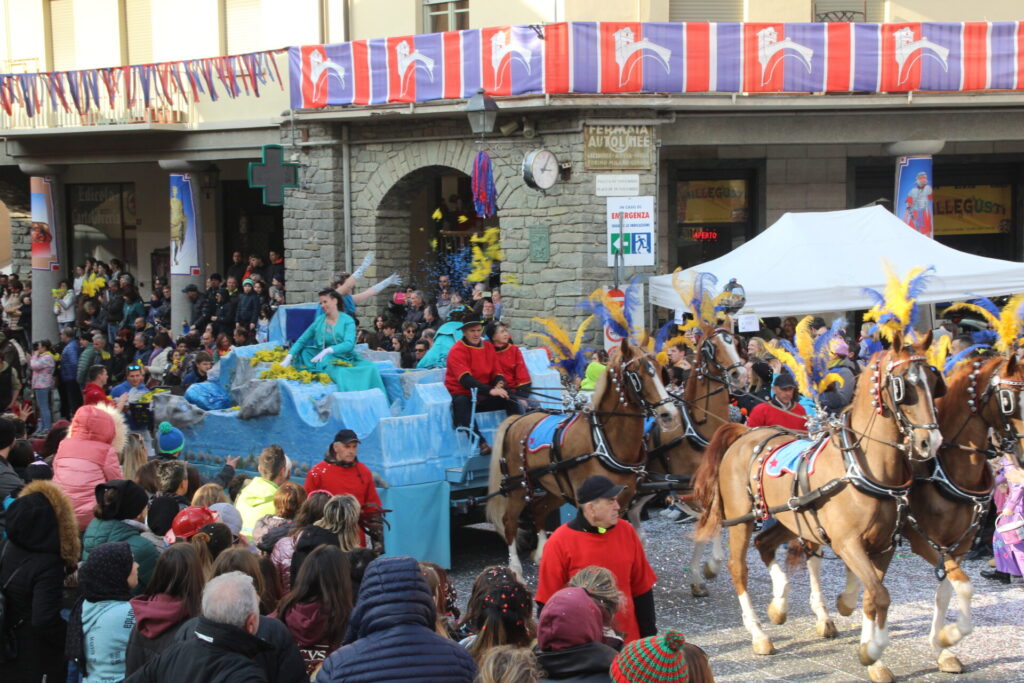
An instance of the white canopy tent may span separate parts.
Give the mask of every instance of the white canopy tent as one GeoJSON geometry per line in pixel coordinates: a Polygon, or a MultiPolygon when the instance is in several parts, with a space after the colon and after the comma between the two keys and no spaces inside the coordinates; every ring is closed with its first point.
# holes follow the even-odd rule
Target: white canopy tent
{"type": "MultiPolygon", "coordinates": [[[[901,277],[913,267],[935,266],[934,277],[919,301],[923,303],[952,302],[972,295],[991,296],[1024,292],[1024,264],[968,254],[943,245],[915,231],[884,208],[877,206],[841,211],[813,213],[787,213],[761,234],[726,255],[684,271],[681,277],[689,277],[692,272],[710,272],[718,278],[721,287],[734,277],[745,289],[747,302],[744,310],[762,317],[866,309],[873,304],[861,289],[868,287],[881,291],[885,284],[883,259],[888,260],[901,277]]],[[[650,301],[657,305],[673,309],[683,306],[672,284],[672,274],[650,278],[650,301]]]]}

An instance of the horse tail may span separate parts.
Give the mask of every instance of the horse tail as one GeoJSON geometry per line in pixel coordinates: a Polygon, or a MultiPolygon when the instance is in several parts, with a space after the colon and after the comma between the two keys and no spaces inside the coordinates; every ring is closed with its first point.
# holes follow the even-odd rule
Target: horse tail
{"type": "Polygon", "coordinates": [[[793,570],[798,568],[807,561],[807,552],[802,542],[798,539],[793,539],[788,543],[786,562],[787,570],[793,570]]]}
{"type": "Polygon", "coordinates": [[[493,524],[495,531],[509,542],[511,542],[506,538],[504,517],[508,502],[507,494],[495,494],[499,491],[504,475],[501,466],[506,432],[516,419],[506,419],[498,428],[495,434],[489,467],[488,494],[493,496],[487,501],[486,510],[486,518],[493,524]]]}
{"type": "Polygon", "coordinates": [[[707,541],[717,532],[723,519],[723,510],[718,479],[721,462],[730,446],[748,430],[744,425],[731,423],[718,428],[704,453],[704,457],[696,472],[694,485],[695,497],[700,503],[702,510],[695,534],[696,540],[707,541]]]}

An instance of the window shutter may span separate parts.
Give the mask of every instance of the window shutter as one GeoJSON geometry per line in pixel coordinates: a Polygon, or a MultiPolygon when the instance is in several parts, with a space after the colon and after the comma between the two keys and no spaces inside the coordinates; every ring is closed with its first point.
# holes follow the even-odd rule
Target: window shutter
{"type": "Polygon", "coordinates": [[[669,0],[669,21],[689,21],[738,22],[743,21],[743,0],[669,0]]]}
{"type": "Polygon", "coordinates": [[[126,26],[129,64],[147,64],[153,62],[152,21],[151,0],[126,0],[126,26]]]}
{"type": "Polygon", "coordinates": [[[76,67],[75,60],[74,23],[73,0],[49,0],[53,61],[52,70],[72,70],[76,67]]]}
{"type": "Polygon", "coordinates": [[[226,0],[225,11],[227,46],[227,54],[238,54],[252,52],[263,49],[261,13],[260,0],[226,0]]]}

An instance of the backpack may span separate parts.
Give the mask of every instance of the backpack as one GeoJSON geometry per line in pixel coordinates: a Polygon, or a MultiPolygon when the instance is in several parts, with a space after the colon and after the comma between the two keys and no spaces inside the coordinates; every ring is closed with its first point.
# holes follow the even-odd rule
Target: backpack
{"type": "MultiPolygon", "coordinates": [[[[15,624],[10,624],[7,612],[7,600],[5,592],[10,583],[20,570],[20,565],[0,588],[0,663],[10,662],[17,658],[17,643],[14,633],[15,624]]],[[[3,567],[3,559],[11,542],[7,541],[0,555],[0,567],[3,567]]]]}

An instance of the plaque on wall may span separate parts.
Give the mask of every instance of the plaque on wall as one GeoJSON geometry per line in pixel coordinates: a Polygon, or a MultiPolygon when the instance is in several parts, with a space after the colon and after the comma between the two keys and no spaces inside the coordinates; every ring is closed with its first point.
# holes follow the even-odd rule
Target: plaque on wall
{"type": "Polygon", "coordinates": [[[550,232],[548,226],[531,226],[528,228],[529,242],[529,262],[546,263],[550,261],[550,232]]]}
{"type": "Polygon", "coordinates": [[[632,125],[589,125],[584,127],[584,166],[586,170],[648,170],[652,167],[654,154],[654,140],[653,131],[650,126],[632,125]]]}

